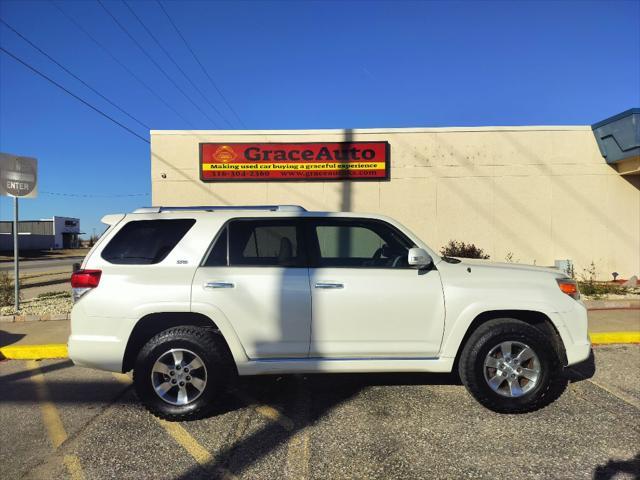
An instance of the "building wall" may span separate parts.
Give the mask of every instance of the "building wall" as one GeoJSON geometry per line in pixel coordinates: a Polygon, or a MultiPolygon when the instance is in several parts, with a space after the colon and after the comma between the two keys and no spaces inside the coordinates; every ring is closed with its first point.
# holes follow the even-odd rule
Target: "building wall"
{"type": "Polygon", "coordinates": [[[77,218],[67,217],[53,216],[54,231],[55,237],[54,248],[64,248],[63,234],[68,233],[76,234],[76,235],[80,233],[80,220],[77,218]]]}
{"type": "Polygon", "coordinates": [[[508,255],[518,262],[552,266],[555,259],[572,259],[579,275],[593,261],[600,278],[609,278],[614,271],[625,277],[640,273],[640,176],[623,177],[604,161],[590,127],[512,127],[305,131],[224,132],[208,131],[151,131],[152,201],[154,205],[299,204],[310,210],[338,210],[382,213],[400,220],[436,250],[452,239],[475,243],[498,261],[504,261],[508,255]],[[391,180],[379,182],[286,182],[203,183],[199,179],[199,142],[270,142],[371,141],[390,141],[391,159],[391,180]]]}
{"type": "MultiPolygon", "coordinates": [[[[54,235],[27,234],[19,233],[18,238],[19,245],[18,246],[19,251],[22,250],[39,250],[50,249],[54,247],[54,235]]],[[[13,252],[13,233],[0,233],[0,251],[7,252],[13,252]]]]}
{"type": "MultiPolygon", "coordinates": [[[[23,233],[41,235],[53,235],[53,222],[50,220],[20,220],[18,226],[18,232],[23,233]]],[[[13,233],[13,221],[0,221],[0,233],[13,233]]]]}
{"type": "MultiPolygon", "coordinates": [[[[75,239],[80,232],[80,221],[78,218],[54,216],[52,219],[44,220],[20,220],[18,225],[19,239],[19,249],[59,249],[64,248],[64,235],[73,234],[75,239]]],[[[0,250],[13,250],[13,242],[12,238],[13,226],[13,221],[2,221],[0,224],[0,250]]]]}

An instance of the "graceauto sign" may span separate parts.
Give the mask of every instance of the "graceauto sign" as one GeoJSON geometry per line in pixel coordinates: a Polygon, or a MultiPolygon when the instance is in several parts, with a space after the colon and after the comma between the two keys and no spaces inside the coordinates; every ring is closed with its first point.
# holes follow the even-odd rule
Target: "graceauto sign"
{"type": "Polygon", "coordinates": [[[389,143],[385,141],[373,142],[260,143],[200,143],[200,179],[205,182],[226,181],[299,181],[322,180],[385,180],[389,178],[389,143]]]}

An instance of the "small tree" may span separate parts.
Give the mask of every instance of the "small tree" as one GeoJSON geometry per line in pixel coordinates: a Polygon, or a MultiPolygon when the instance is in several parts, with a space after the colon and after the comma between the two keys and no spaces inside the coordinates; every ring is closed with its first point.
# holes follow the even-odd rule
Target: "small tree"
{"type": "Polygon", "coordinates": [[[483,249],[477,247],[471,243],[467,244],[467,243],[454,240],[450,240],[445,246],[441,248],[440,252],[443,256],[467,258],[484,259],[488,259],[491,257],[487,254],[485,254],[483,249]]]}

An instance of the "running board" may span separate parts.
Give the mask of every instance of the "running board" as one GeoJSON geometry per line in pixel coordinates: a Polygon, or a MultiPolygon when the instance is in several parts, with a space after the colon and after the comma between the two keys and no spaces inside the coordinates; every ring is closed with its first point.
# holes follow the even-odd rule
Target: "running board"
{"type": "Polygon", "coordinates": [[[391,357],[389,358],[297,358],[252,360],[239,363],[237,365],[239,375],[255,375],[301,373],[350,373],[417,372],[451,373],[455,358],[405,358],[391,357]]]}

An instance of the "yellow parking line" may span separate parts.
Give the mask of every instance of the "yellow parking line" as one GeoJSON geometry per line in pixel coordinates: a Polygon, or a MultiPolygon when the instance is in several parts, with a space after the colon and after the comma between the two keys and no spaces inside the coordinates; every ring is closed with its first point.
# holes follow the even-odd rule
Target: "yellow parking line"
{"type": "MultiPolygon", "coordinates": [[[[177,423],[168,422],[164,420],[154,417],[156,420],[171,437],[180,445],[200,464],[206,464],[212,460],[211,454],[194,439],[182,426],[177,423]]],[[[113,373],[113,376],[119,381],[126,384],[131,384],[131,379],[127,374],[113,373]]]]}
{"type": "Polygon", "coordinates": [[[180,424],[172,422],[168,422],[164,420],[156,418],[157,421],[173,439],[189,453],[199,464],[204,465],[212,461],[212,455],[193,438],[180,424]]]}
{"type": "Polygon", "coordinates": [[[45,344],[43,345],[20,345],[8,346],[0,348],[0,358],[20,360],[32,360],[47,359],[68,358],[67,344],[45,344]]]}
{"type": "MultiPolygon", "coordinates": [[[[44,376],[35,360],[28,360],[27,365],[32,372],[31,378],[35,385],[36,395],[40,404],[43,420],[52,446],[57,449],[68,437],[58,412],[54,404],[50,400],[49,392],[46,385],[44,376]]],[[[70,454],[63,457],[63,461],[70,475],[73,480],[81,480],[85,479],[79,458],[75,455],[70,454]]]]}
{"type": "MultiPolygon", "coordinates": [[[[254,410],[261,415],[279,424],[284,428],[289,431],[293,430],[294,423],[291,419],[284,415],[276,409],[267,405],[256,405],[257,401],[247,395],[243,392],[235,391],[234,395],[249,405],[254,405],[254,410]]],[[[113,376],[120,381],[127,384],[131,382],[131,380],[129,376],[125,374],[113,373],[113,376]]],[[[185,449],[189,450],[186,446],[185,449]]]]}
{"type": "Polygon", "coordinates": [[[118,380],[120,382],[126,384],[131,384],[131,378],[126,374],[113,372],[112,374],[114,378],[118,380]]]}
{"type": "Polygon", "coordinates": [[[65,455],[63,459],[65,465],[70,474],[72,480],[84,480],[85,478],[79,459],[76,455],[65,455]]]}
{"type": "Polygon", "coordinates": [[[254,398],[253,398],[245,392],[239,390],[235,390],[231,393],[237,398],[248,405],[253,407],[256,412],[270,420],[275,422],[282,426],[285,430],[290,431],[294,429],[294,421],[276,409],[268,405],[261,404],[254,398]]]}
{"type": "Polygon", "coordinates": [[[288,431],[292,431],[294,427],[294,422],[289,418],[276,409],[270,406],[266,405],[259,405],[255,407],[255,411],[261,415],[281,425],[284,429],[288,431]]]}
{"type": "Polygon", "coordinates": [[[309,478],[309,459],[310,455],[309,446],[309,432],[307,427],[296,433],[289,441],[287,455],[287,474],[288,478],[299,479],[305,479],[309,478]]]}
{"type": "Polygon", "coordinates": [[[56,408],[54,404],[49,399],[49,394],[45,382],[44,376],[41,372],[38,365],[33,359],[26,363],[33,372],[31,378],[35,384],[36,394],[40,403],[44,423],[48,433],[49,438],[55,450],[67,439],[67,435],[56,408]]]}
{"type": "Polygon", "coordinates": [[[302,480],[309,478],[310,462],[310,427],[308,426],[311,406],[311,402],[310,393],[307,387],[298,379],[297,392],[295,400],[294,414],[300,425],[300,429],[291,436],[288,443],[286,468],[287,478],[302,480]]]}
{"type": "MultiPolygon", "coordinates": [[[[194,459],[197,463],[206,468],[213,460],[211,453],[198,443],[193,436],[190,435],[187,430],[179,424],[174,422],[170,422],[154,417],[160,426],[168,433],[171,438],[188,452],[194,459]]],[[[126,384],[131,384],[131,379],[127,374],[113,373],[113,376],[119,381],[126,384]]],[[[217,473],[221,478],[230,480],[236,477],[227,471],[223,470],[217,473]]]]}
{"type": "Polygon", "coordinates": [[[591,333],[589,334],[592,344],[596,345],[611,344],[619,344],[640,343],[640,331],[625,331],[621,332],[603,332],[591,333]]]}
{"type": "MultiPolygon", "coordinates": [[[[200,465],[206,469],[210,469],[213,462],[213,458],[210,452],[203,447],[179,424],[174,422],[170,422],[154,417],[163,429],[170,435],[172,439],[187,451],[196,461],[200,465]]],[[[216,472],[216,476],[225,480],[235,480],[238,478],[225,468],[218,468],[216,472]]]]}

